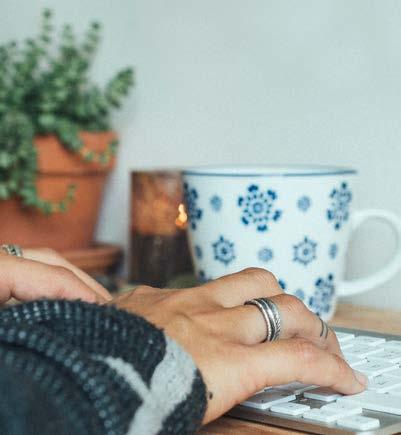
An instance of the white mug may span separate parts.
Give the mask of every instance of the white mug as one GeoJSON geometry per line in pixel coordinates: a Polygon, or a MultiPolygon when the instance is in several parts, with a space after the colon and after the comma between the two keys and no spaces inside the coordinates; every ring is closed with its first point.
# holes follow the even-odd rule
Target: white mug
{"type": "Polygon", "coordinates": [[[329,320],[335,312],[337,297],[353,295],[373,288],[390,279],[401,268],[401,220],[391,212],[373,209],[352,212],[353,185],[357,174],[355,170],[344,168],[312,166],[267,167],[212,167],[188,169],[183,172],[184,193],[189,222],[188,228],[191,252],[199,281],[206,281],[250,267],[262,267],[272,271],[285,291],[298,297],[313,311],[325,320],[329,320]],[[346,253],[352,231],[370,218],[382,219],[393,228],[397,241],[396,253],[390,262],[380,270],[367,277],[350,281],[344,281],[346,253]]]}

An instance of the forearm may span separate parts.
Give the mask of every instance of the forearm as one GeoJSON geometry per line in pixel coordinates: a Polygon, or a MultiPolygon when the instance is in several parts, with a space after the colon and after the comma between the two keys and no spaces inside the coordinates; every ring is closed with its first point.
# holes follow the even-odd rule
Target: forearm
{"type": "MultiPolygon", "coordinates": [[[[115,433],[178,434],[193,433],[201,424],[206,404],[205,387],[199,372],[190,357],[173,341],[144,319],[110,307],[102,307],[77,302],[55,301],[39,301],[10,308],[0,312],[0,363],[34,379],[40,390],[59,385],[59,391],[49,391],[49,397],[73,408],[71,412],[86,420],[93,433],[115,433]],[[71,402],[72,398],[80,401],[76,405],[71,402]],[[85,408],[85,414],[78,411],[85,408]],[[64,390],[68,393],[64,399],[64,390]],[[39,371],[43,376],[36,376],[39,371]]],[[[16,382],[16,388],[24,387],[16,382]]]]}

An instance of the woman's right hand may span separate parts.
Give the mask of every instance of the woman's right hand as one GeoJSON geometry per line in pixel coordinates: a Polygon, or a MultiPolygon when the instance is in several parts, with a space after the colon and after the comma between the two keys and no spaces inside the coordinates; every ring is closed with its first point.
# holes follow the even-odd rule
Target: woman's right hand
{"type": "Polygon", "coordinates": [[[344,361],[334,332],[329,328],[327,335],[322,333],[322,322],[315,314],[311,313],[299,299],[283,293],[274,276],[263,269],[247,269],[241,272],[221,278],[196,288],[169,291],[145,287],[124,294],[109,302],[123,309],[139,314],[161,328],[190,354],[201,371],[208,390],[208,406],[204,421],[206,423],[220,416],[234,406],[265,387],[299,381],[304,383],[330,387],[344,394],[354,394],[364,390],[367,382],[363,375],[355,371],[344,361]],[[262,342],[266,335],[266,324],[258,309],[251,305],[243,305],[248,299],[268,296],[274,301],[280,312],[282,323],[282,332],[280,340],[268,343],[262,342]]]}

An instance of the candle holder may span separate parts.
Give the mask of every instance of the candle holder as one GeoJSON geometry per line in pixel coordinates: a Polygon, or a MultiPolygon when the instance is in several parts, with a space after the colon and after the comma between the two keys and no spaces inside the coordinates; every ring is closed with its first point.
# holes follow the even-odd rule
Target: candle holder
{"type": "Polygon", "coordinates": [[[131,241],[130,264],[130,281],[160,287],[164,287],[172,279],[181,274],[193,272],[193,268],[188,245],[186,229],[187,223],[187,215],[184,207],[181,173],[178,171],[137,171],[131,173],[131,218],[130,227],[131,241]]]}

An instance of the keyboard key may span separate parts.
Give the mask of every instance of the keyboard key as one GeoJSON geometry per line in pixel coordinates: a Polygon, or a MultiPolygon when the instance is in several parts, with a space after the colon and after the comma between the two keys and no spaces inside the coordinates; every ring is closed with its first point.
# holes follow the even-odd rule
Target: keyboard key
{"type": "Polygon", "coordinates": [[[340,344],[340,347],[342,351],[346,351],[348,349],[353,347],[354,345],[354,341],[352,341],[354,340],[350,341],[340,344]]]}
{"type": "Polygon", "coordinates": [[[270,390],[256,394],[240,404],[244,406],[255,408],[263,410],[269,409],[272,406],[280,403],[292,401],[296,399],[296,395],[290,395],[287,391],[281,390],[272,389],[270,390]]]}
{"type": "Polygon", "coordinates": [[[336,421],[338,418],[337,413],[331,411],[314,408],[309,411],[306,412],[301,416],[305,419],[320,422],[326,423],[330,423],[336,421]]]}
{"type": "Polygon", "coordinates": [[[358,365],[357,370],[361,372],[367,376],[370,377],[378,376],[386,372],[393,370],[397,368],[397,365],[394,364],[381,361],[369,361],[364,364],[358,365]]]}
{"type": "Polygon", "coordinates": [[[378,419],[362,416],[351,416],[353,417],[348,417],[341,419],[337,421],[337,425],[348,429],[359,430],[363,431],[377,428],[380,426],[380,422],[378,419]]]}
{"type": "Polygon", "coordinates": [[[369,360],[376,360],[385,361],[391,363],[396,363],[401,362],[401,349],[387,349],[375,354],[369,356],[369,360]]]}
{"type": "Polygon", "coordinates": [[[275,387],[276,389],[285,390],[292,393],[293,394],[297,395],[301,394],[306,391],[317,388],[317,386],[315,385],[310,385],[304,384],[300,382],[293,382],[287,384],[281,385],[277,387],[275,387]]]}
{"type": "Polygon", "coordinates": [[[396,389],[389,390],[391,391],[388,393],[392,394],[390,395],[401,396],[401,387],[399,390],[398,388],[396,389]]]}
{"type": "Polygon", "coordinates": [[[358,356],[354,355],[351,355],[345,358],[346,362],[353,368],[357,367],[359,365],[363,364],[367,362],[367,360],[358,356]]]}
{"type": "Polygon", "coordinates": [[[342,396],[331,389],[324,387],[320,387],[315,389],[308,391],[304,393],[304,397],[307,398],[324,401],[325,402],[332,402],[336,400],[342,396]]]}
{"type": "Polygon", "coordinates": [[[339,417],[339,418],[354,415],[362,414],[362,409],[363,408],[358,405],[354,405],[346,403],[344,404],[340,402],[336,402],[334,403],[330,403],[321,407],[320,409],[323,410],[334,412],[338,413],[339,417]]]}
{"type": "Polygon", "coordinates": [[[386,375],[394,377],[401,378],[401,368],[399,368],[386,372],[386,375]]]}
{"type": "Polygon", "coordinates": [[[375,391],[379,393],[385,393],[393,389],[401,388],[401,378],[397,378],[386,375],[381,375],[376,377],[369,379],[368,389],[375,391]]]}
{"type": "Polygon", "coordinates": [[[344,355],[347,357],[352,355],[354,356],[358,356],[362,358],[366,357],[373,354],[381,352],[383,349],[380,347],[374,347],[361,344],[357,344],[348,349],[344,350],[344,355]]]}
{"type": "Polygon", "coordinates": [[[388,340],[390,341],[386,341],[386,342],[382,347],[387,350],[388,349],[396,349],[400,350],[401,348],[401,341],[397,340],[388,340]]]}
{"type": "Polygon", "coordinates": [[[316,408],[306,412],[303,414],[303,418],[316,421],[327,423],[331,423],[341,418],[356,415],[362,413],[362,408],[359,406],[352,406],[343,405],[335,403],[331,403],[322,407],[319,409],[316,408]]]}
{"type": "Polygon", "coordinates": [[[354,339],[355,337],[355,335],[350,333],[336,332],[336,335],[338,340],[340,344],[342,344],[346,342],[354,339]]]}
{"type": "Polygon", "coordinates": [[[379,337],[368,336],[360,335],[362,336],[357,336],[353,341],[354,344],[361,344],[371,346],[375,346],[380,345],[386,342],[385,338],[379,337]]]}
{"type": "Polygon", "coordinates": [[[374,391],[367,390],[361,393],[353,395],[348,396],[344,396],[338,399],[339,403],[346,403],[354,405],[358,405],[365,409],[376,411],[385,412],[398,415],[401,415],[401,397],[395,395],[391,395],[391,393],[385,394],[378,393],[374,391]]]}
{"type": "Polygon", "coordinates": [[[285,403],[274,405],[270,408],[270,411],[277,413],[284,414],[282,415],[298,416],[303,414],[307,411],[310,410],[310,406],[296,403],[292,402],[287,402],[289,403],[285,403]]]}

